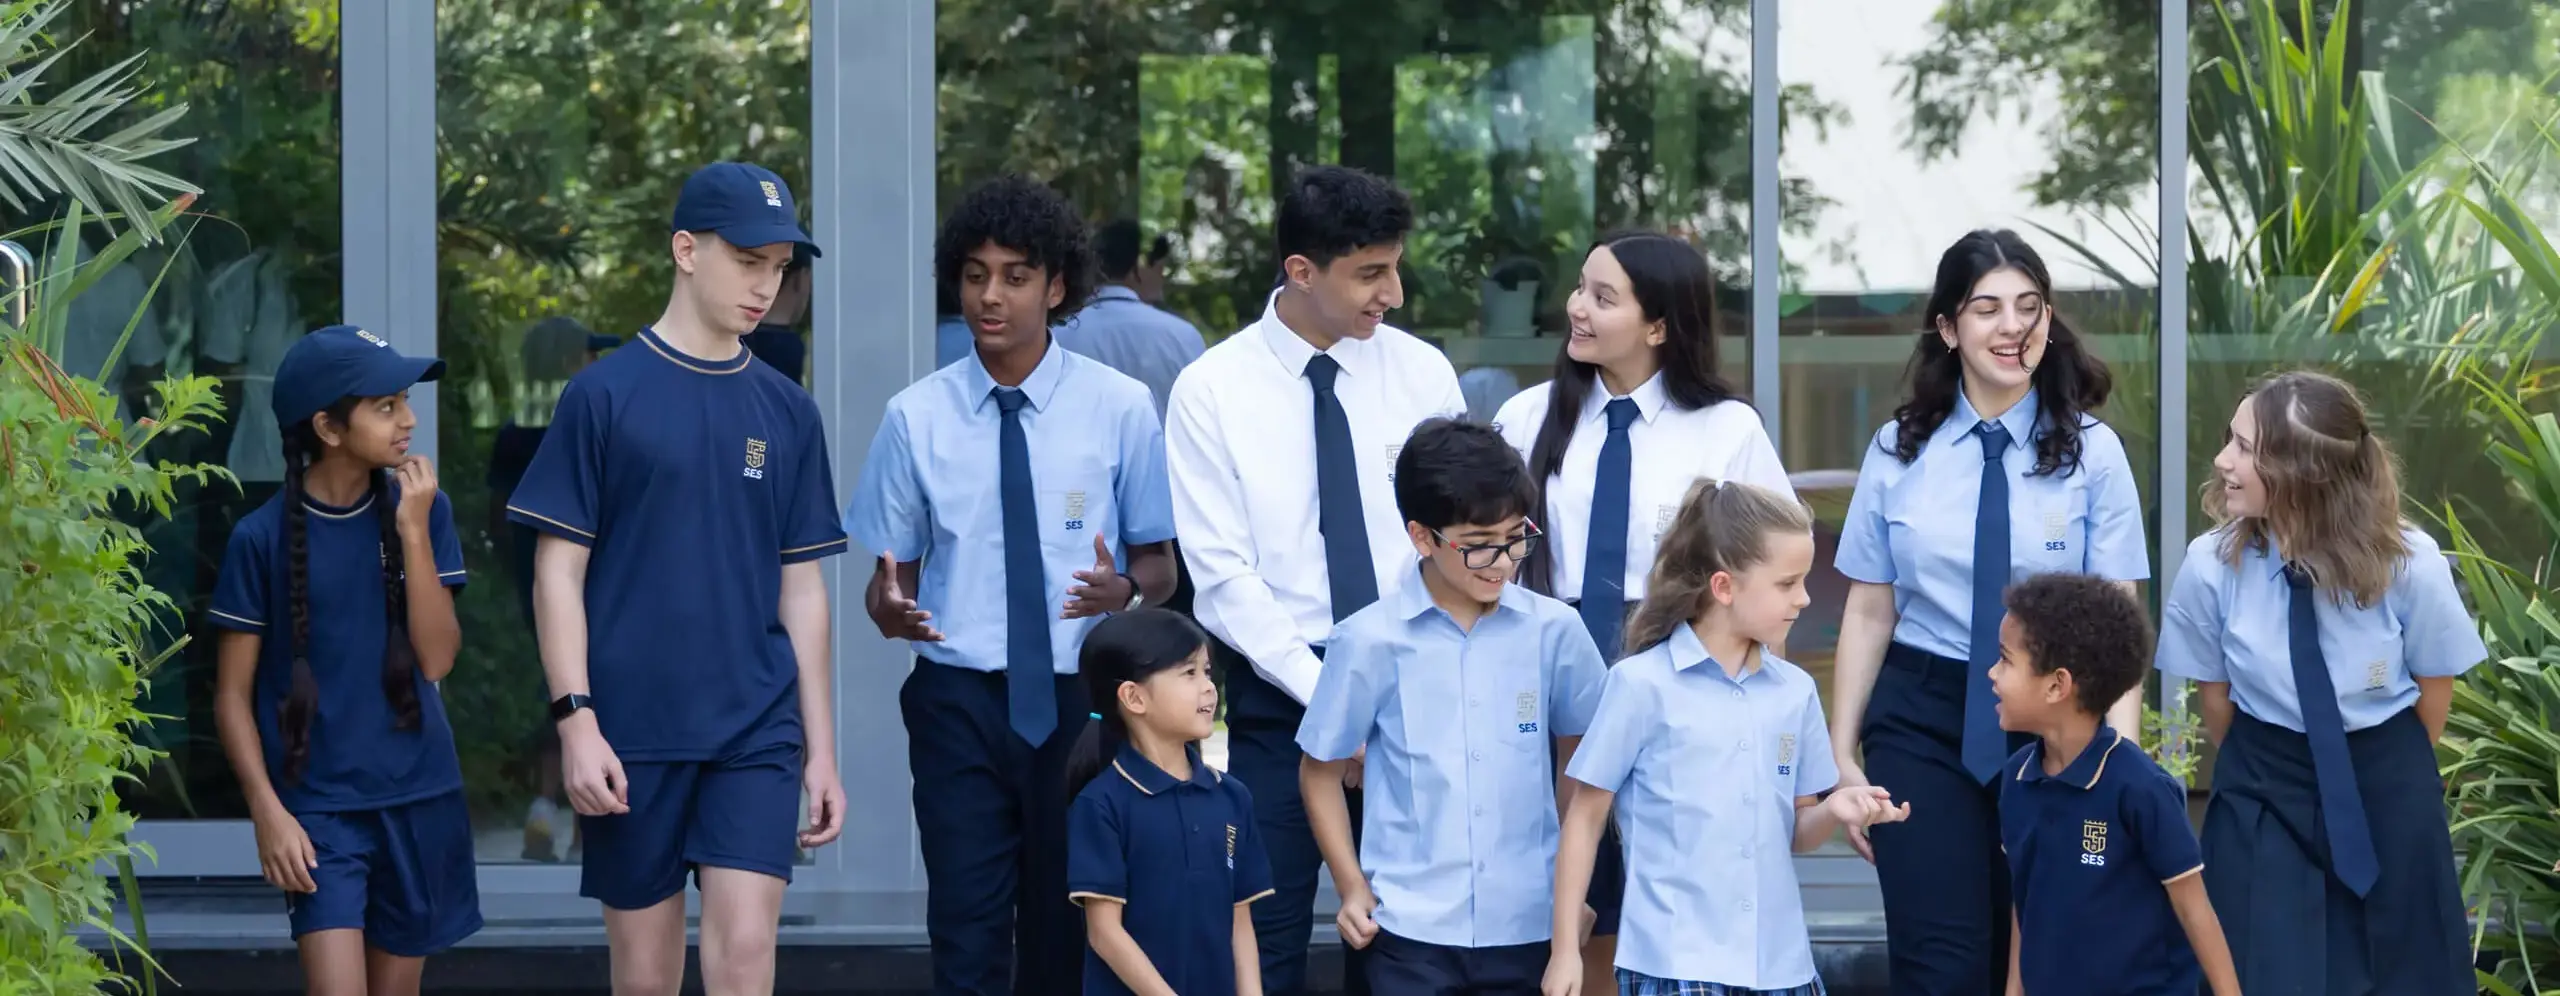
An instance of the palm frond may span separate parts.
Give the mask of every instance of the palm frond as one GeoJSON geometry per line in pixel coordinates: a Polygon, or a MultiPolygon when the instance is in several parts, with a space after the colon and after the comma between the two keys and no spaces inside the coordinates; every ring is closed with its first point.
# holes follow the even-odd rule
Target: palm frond
{"type": "Polygon", "coordinates": [[[95,134],[142,95],[136,80],[143,56],[139,53],[69,86],[49,93],[45,77],[80,39],[56,43],[45,29],[68,8],[68,0],[23,0],[0,8],[0,199],[24,214],[31,203],[67,196],[111,229],[149,230],[146,239],[156,237],[157,228],[146,223],[154,207],[174,197],[201,192],[195,186],[145,163],[194,139],[166,133],[188,110],[185,104],[172,105],[104,135],[95,134]]]}

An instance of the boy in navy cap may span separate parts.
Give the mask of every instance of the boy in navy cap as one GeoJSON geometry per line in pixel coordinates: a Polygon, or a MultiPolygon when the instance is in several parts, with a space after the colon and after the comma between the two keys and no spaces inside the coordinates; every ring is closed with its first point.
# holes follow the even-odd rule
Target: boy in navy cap
{"type": "Polygon", "coordinates": [[[510,518],[543,532],[536,555],[536,625],[560,737],[564,780],[584,838],[582,894],[603,902],[617,994],[676,994],[684,972],[686,873],[703,892],[700,939],[709,993],[769,993],[782,897],[799,847],[820,847],[839,835],[844,804],[831,717],[827,598],[818,560],[844,550],[818,408],[800,386],[751,356],[739,341],[763,319],[797,250],[817,255],[780,177],[752,164],[725,162],[703,167],[684,183],[670,229],[676,281],[662,318],[570,380],[542,445],[509,504],[510,518]],[[807,792],[811,824],[794,835],[802,791],[807,792]]]}
{"type": "Polygon", "coordinates": [[[2006,590],[1998,659],[1990,673],[2001,729],[2039,738],[2010,757],[2002,777],[1999,811],[2014,900],[2009,994],[2194,994],[2207,979],[2215,996],[2236,996],[2240,991],[2229,948],[2204,888],[2199,842],[2187,819],[2184,791],[2133,741],[2104,724],[2104,711],[2141,683],[2153,640],[2143,609],[2115,582],[2084,574],[2059,573],[2035,576],[2006,590]]]}

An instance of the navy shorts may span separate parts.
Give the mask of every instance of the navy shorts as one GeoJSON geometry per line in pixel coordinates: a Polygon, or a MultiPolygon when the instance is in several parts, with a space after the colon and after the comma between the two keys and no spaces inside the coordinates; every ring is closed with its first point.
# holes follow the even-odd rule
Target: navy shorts
{"type": "Polygon", "coordinates": [[[616,909],[633,910],[651,907],[684,891],[688,873],[705,866],[743,870],[790,881],[797,856],[799,811],[802,792],[802,753],[799,744],[785,743],[706,761],[625,762],[629,812],[605,817],[580,816],[584,845],[581,894],[616,909]]]}
{"type": "Polygon", "coordinates": [[[311,873],[316,892],[286,894],[292,935],[297,939],[311,932],[338,929],[362,930],[367,945],[397,956],[424,957],[442,952],[482,928],[473,841],[464,796],[458,791],[377,810],[297,814],[297,818],[314,847],[318,865],[311,873]]]}

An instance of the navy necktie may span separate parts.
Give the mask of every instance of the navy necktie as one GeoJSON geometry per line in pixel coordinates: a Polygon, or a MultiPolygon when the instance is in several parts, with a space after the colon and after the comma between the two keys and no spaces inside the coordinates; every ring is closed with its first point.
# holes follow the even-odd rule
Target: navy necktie
{"type": "Polygon", "coordinates": [[[2000,422],[1984,421],[1975,430],[1984,455],[1974,527],[1973,586],[1969,656],[1962,733],[1962,759],[1967,770],[1979,782],[1988,783],[2003,766],[2007,756],[2005,737],[1998,723],[1995,698],[1987,672],[1999,657],[1999,631],[2005,612],[2003,594],[2012,573],[2009,481],[2002,461],[2014,438],[2000,422]]]}
{"type": "Polygon", "coordinates": [[[1000,490],[1005,558],[1008,711],[1011,728],[1034,748],[1044,744],[1057,727],[1053,654],[1050,638],[1048,602],[1028,441],[1020,416],[1029,398],[1021,389],[998,387],[993,394],[1002,414],[1000,434],[1000,490]]]}
{"type": "Polygon", "coordinates": [[[2309,743],[2333,875],[2359,897],[2366,896],[2378,878],[2378,864],[2355,774],[2333,682],[2320,642],[2316,611],[2318,591],[2308,571],[2290,564],[2285,570],[2290,591],[2290,656],[2304,730],[2309,743]]]}
{"type": "Polygon", "coordinates": [[[1313,418],[1320,530],[1326,555],[1332,617],[1338,622],[1377,599],[1377,586],[1362,507],[1357,466],[1349,423],[1334,389],[1341,367],[1331,356],[1319,353],[1307,362],[1303,372],[1313,388],[1313,418]]]}
{"type": "Polygon", "coordinates": [[[1630,522],[1632,453],[1629,428],[1639,415],[1639,407],[1630,398],[1612,399],[1605,407],[1608,431],[1600,452],[1591,503],[1578,610],[1605,663],[1617,660],[1624,620],[1627,539],[1630,522]]]}

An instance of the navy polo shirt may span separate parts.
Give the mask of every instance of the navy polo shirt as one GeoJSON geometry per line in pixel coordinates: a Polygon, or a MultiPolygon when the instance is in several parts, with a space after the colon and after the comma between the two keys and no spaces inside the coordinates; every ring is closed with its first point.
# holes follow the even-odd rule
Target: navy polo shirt
{"type": "MultiPolygon", "coordinates": [[[[1190,748],[1191,780],[1178,781],[1129,745],[1075,798],[1069,813],[1068,882],[1070,897],[1081,905],[1096,901],[1122,902],[1124,927],[1172,989],[1186,996],[1234,996],[1236,959],[1233,943],[1235,909],[1273,893],[1269,862],[1254,825],[1252,797],[1243,784],[1205,765],[1196,747],[1190,748]]],[[[1124,996],[1132,991],[1088,946],[1083,991],[1090,996],[1124,996]]]]}
{"type": "MultiPolygon", "coordinates": [[[[369,496],[349,509],[305,499],[307,656],[318,691],[304,773],[298,782],[284,777],[285,745],[278,718],[291,686],[293,638],[285,496],[278,493],[239,521],[230,536],[207,621],[216,628],[259,635],[261,640],[251,699],[269,776],[287,811],[299,814],[382,809],[460,790],[461,779],[451,731],[436,688],[422,673],[414,674],[421,717],[416,729],[398,730],[381,678],[389,631],[380,516],[396,508],[396,482],[388,494],[369,496]]],[[[430,514],[434,565],[403,565],[409,570],[433,569],[447,587],[459,587],[466,577],[449,501],[439,492],[430,514]]]]}
{"type": "Polygon", "coordinates": [[[2102,725],[2088,747],[2059,775],[2044,774],[2041,741],[2020,749],[2010,760],[2000,802],[2003,844],[2011,872],[2020,937],[2020,967],[2025,990],[2039,995],[2124,996],[2198,992],[2202,971],[2169,898],[2166,884],[2202,871],[2199,842],[2187,819],[2184,790],[2137,745],[2102,725]]]}
{"type": "Polygon", "coordinates": [[[796,656],[779,614],[782,567],[843,552],[847,540],[835,515],[830,464],[819,411],[808,393],[743,348],[725,362],[689,357],[646,328],[632,347],[615,350],[579,372],[567,385],[542,444],[507,505],[511,520],[592,548],[585,583],[590,691],[603,736],[624,761],[704,761],[800,740],[796,656]]]}

